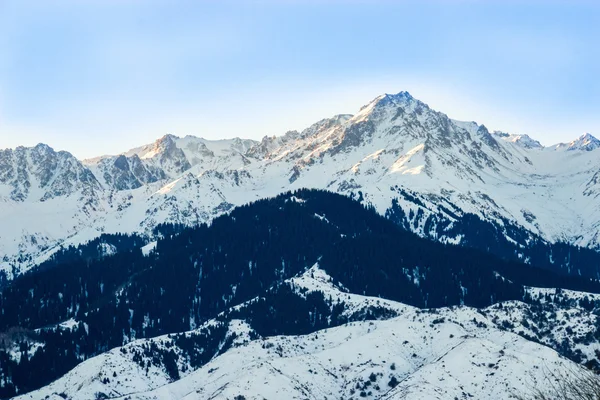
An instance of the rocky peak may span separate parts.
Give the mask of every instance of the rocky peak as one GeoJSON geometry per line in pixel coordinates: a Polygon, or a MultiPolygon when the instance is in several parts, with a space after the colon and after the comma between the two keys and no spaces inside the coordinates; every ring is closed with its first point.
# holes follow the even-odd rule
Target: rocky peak
{"type": "Polygon", "coordinates": [[[92,165],[97,176],[103,183],[106,187],[117,190],[122,190],[135,189],[145,184],[152,183],[167,177],[161,168],[156,167],[150,162],[148,166],[136,153],[129,156],[122,154],[118,156],[110,156],[102,158],[92,165]]]}
{"type": "Polygon", "coordinates": [[[0,185],[10,186],[10,198],[15,201],[24,201],[30,198],[35,201],[43,201],[57,197],[70,195],[78,191],[93,191],[99,189],[100,185],[90,170],[86,167],[70,153],[65,151],[56,151],[46,144],[40,144],[29,148],[20,146],[13,150],[7,149],[0,152],[0,185]]]}
{"type": "Polygon", "coordinates": [[[236,151],[242,154],[244,154],[255,145],[259,143],[255,141],[248,139],[242,139],[238,137],[234,137],[236,138],[232,139],[232,143],[231,148],[236,151]]]}
{"type": "Polygon", "coordinates": [[[54,152],[53,147],[52,149],[49,145],[42,143],[38,143],[32,150],[39,154],[49,154],[54,152]]]}
{"type": "Polygon", "coordinates": [[[322,132],[329,129],[339,126],[341,126],[352,117],[344,114],[340,114],[330,118],[326,118],[319,121],[313,124],[309,127],[303,130],[299,135],[301,138],[305,138],[317,135],[322,132]]]}
{"type": "Polygon", "coordinates": [[[184,151],[177,146],[175,141],[176,137],[172,135],[165,135],[156,142],[156,146],[152,155],[152,157],[141,157],[144,158],[157,158],[159,166],[168,173],[173,176],[180,174],[189,169],[191,165],[185,155],[184,151]]]}
{"type": "Polygon", "coordinates": [[[375,99],[375,106],[373,107],[374,113],[381,109],[390,108],[403,111],[403,112],[416,114],[418,116],[425,114],[430,110],[429,106],[425,103],[413,97],[407,91],[402,91],[396,94],[385,94],[375,99]]]}
{"type": "MultiPolygon", "coordinates": [[[[114,167],[122,171],[126,171],[129,170],[129,164],[126,156],[124,155],[119,155],[114,161],[113,166],[114,164],[114,167]]],[[[133,156],[137,157],[137,154],[133,156]]]]}
{"type": "Polygon", "coordinates": [[[477,133],[480,137],[483,142],[487,144],[491,147],[495,149],[499,148],[498,147],[498,144],[485,125],[480,125],[478,128],[477,133]]]}
{"type": "Polygon", "coordinates": [[[581,136],[577,139],[569,143],[567,150],[578,150],[591,151],[597,149],[600,145],[600,140],[599,140],[589,133],[585,133],[585,134],[581,136]]]}
{"type": "Polygon", "coordinates": [[[383,100],[398,104],[399,103],[405,103],[415,101],[417,100],[408,92],[406,91],[402,91],[396,94],[387,94],[387,93],[382,96],[382,102],[383,100]]]}
{"type": "Polygon", "coordinates": [[[166,134],[155,142],[157,146],[161,146],[163,148],[167,148],[175,145],[175,142],[178,137],[174,135],[170,134],[166,134]]]}
{"type": "Polygon", "coordinates": [[[261,159],[268,158],[268,156],[271,152],[284,145],[298,139],[300,134],[297,130],[287,131],[287,132],[280,136],[264,136],[260,142],[255,144],[247,151],[245,155],[249,157],[257,159],[261,159]]]}
{"type": "Polygon", "coordinates": [[[364,120],[382,114],[383,110],[394,108],[399,108],[403,110],[410,107],[412,105],[426,106],[425,104],[415,99],[407,92],[402,91],[397,94],[384,94],[377,97],[370,102],[360,108],[359,112],[353,116],[352,120],[364,120]]]}
{"type": "Polygon", "coordinates": [[[530,149],[542,149],[543,147],[539,141],[533,139],[529,136],[525,134],[509,134],[504,132],[498,131],[494,131],[493,135],[505,141],[517,144],[525,148],[530,149]]]}

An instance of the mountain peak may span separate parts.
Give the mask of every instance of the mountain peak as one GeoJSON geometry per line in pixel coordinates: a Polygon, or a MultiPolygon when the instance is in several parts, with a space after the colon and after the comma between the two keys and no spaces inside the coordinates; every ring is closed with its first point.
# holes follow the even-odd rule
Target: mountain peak
{"type": "Polygon", "coordinates": [[[386,93],[376,98],[374,102],[378,106],[384,106],[390,104],[394,105],[403,104],[408,104],[412,103],[416,101],[420,103],[419,101],[412,96],[408,91],[402,91],[396,94],[390,94],[386,93]]]}
{"type": "Polygon", "coordinates": [[[426,104],[416,99],[406,91],[402,91],[396,94],[390,94],[386,93],[379,96],[374,99],[367,104],[361,107],[358,113],[352,117],[352,120],[356,122],[371,118],[373,116],[381,115],[382,111],[385,115],[385,110],[393,108],[395,109],[400,108],[404,111],[414,111],[418,114],[429,108],[426,104]]]}
{"type": "Polygon", "coordinates": [[[394,100],[414,100],[414,97],[407,91],[400,91],[399,93],[395,94],[390,94],[386,93],[381,97],[388,98],[394,100]]]}
{"type": "Polygon", "coordinates": [[[540,142],[536,140],[525,134],[509,134],[504,132],[498,131],[494,131],[493,134],[505,141],[517,144],[529,149],[539,149],[543,148],[540,142]]]}
{"type": "Polygon", "coordinates": [[[590,151],[600,147],[600,141],[595,137],[589,133],[585,133],[585,134],[581,136],[577,139],[569,143],[568,150],[581,150],[590,151]]]}
{"type": "Polygon", "coordinates": [[[416,100],[409,92],[405,91],[401,91],[400,93],[394,94],[385,93],[378,96],[368,103],[366,105],[362,106],[360,110],[361,112],[367,109],[372,109],[375,105],[379,106],[388,104],[392,103],[393,104],[413,101],[416,100]]]}
{"type": "Polygon", "coordinates": [[[38,143],[34,148],[35,150],[40,151],[54,151],[53,148],[48,145],[44,143],[38,143]]]}
{"type": "Polygon", "coordinates": [[[353,116],[353,114],[336,114],[330,119],[340,123],[342,123],[352,118],[353,116]]]}
{"type": "Polygon", "coordinates": [[[158,139],[155,143],[159,144],[160,143],[172,143],[176,140],[180,138],[176,136],[171,134],[165,134],[165,135],[158,139]]]}

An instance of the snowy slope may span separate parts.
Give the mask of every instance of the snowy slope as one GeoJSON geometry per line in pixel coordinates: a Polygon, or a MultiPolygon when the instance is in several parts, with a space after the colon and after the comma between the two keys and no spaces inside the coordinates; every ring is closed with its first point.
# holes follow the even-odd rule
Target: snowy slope
{"type": "Polygon", "coordinates": [[[242,394],[246,399],[295,399],[316,398],[333,399],[357,397],[388,399],[446,399],[467,396],[477,398],[508,399],[511,391],[526,391],[526,382],[534,382],[542,377],[534,369],[529,377],[530,366],[543,363],[552,367],[567,363],[551,350],[524,340],[516,335],[504,332],[475,328],[473,322],[463,322],[468,318],[478,318],[474,311],[448,316],[448,320],[426,330],[433,322],[433,317],[410,313],[388,321],[356,323],[300,337],[275,337],[262,340],[231,350],[185,378],[147,393],[133,395],[133,399],[230,399],[242,394]],[[394,389],[394,377],[399,383],[394,389]]]}
{"type": "Polygon", "coordinates": [[[421,235],[458,244],[462,237],[431,232],[427,217],[443,218],[450,224],[467,212],[504,227],[507,221],[534,236],[553,242],[560,241],[596,248],[600,245],[600,206],[600,152],[597,140],[588,133],[571,142],[545,148],[528,136],[489,131],[481,124],[453,120],[404,92],[394,95],[381,95],[360,109],[356,115],[339,115],[319,121],[301,132],[291,131],[279,137],[265,137],[261,142],[239,139],[211,141],[191,136],[180,138],[168,135],[152,143],[115,156],[103,156],[81,162],[64,152],[57,153],[70,160],[67,167],[51,184],[44,178],[28,179],[40,168],[28,158],[18,155],[24,152],[39,152],[38,148],[2,151],[0,158],[0,253],[4,255],[0,268],[9,271],[13,265],[24,271],[53,252],[58,244],[75,244],[87,241],[102,233],[133,232],[148,234],[157,223],[173,222],[191,225],[206,222],[238,205],[300,187],[319,188],[356,196],[360,193],[364,202],[372,204],[383,215],[396,201],[406,214],[406,226],[421,235]]]}
{"type": "MultiPolygon", "coordinates": [[[[536,366],[561,369],[573,364],[549,348],[502,329],[495,322],[494,307],[481,311],[466,307],[422,310],[391,301],[348,293],[334,285],[325,272],[315,266],[298,277],[286,281],[300,293],[320,290],[327,297],[346,301],[348,315],[359,309],[375,306],[391,309],[396,316],[387,320],[359,321],[301,336],[258,337],[246,322],[230,319],[225,337],[234,337],[231,347],[196,370],[182,356],[176,361],[180,379],[173,379],[162,364],[153,362],[153,353],[143,354],[144,349],[159,348],[181,353],[170,335],[135,341],[86,361],[58,380],[40,390],[18,397],[18,399],[95,399],[104,394],[104,398],[157,399],[233,399],[241,395],[248,399],[364,398],[379,399],[443,399],[464,398],[509,399],[512,393],[522,393],[542,381],[545,370],[536,366]],[[143,359],[135,361],[136,354],[143,359]]],[[[209,321],[197,330],[185,334],[189,336],[217,322],[209,321]]],[[[568,325],[570,321],[565,319],[557,322],[568,325]]],[[[516,301],[515,306],[528,307],[516,301]]]]}

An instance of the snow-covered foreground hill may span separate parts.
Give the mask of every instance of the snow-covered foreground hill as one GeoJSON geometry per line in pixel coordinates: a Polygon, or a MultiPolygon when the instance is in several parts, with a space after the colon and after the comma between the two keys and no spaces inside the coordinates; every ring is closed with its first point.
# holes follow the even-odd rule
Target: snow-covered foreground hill
{"type": "Polygon", "coordinates": [[[440,316],[419,314],[413,311],[388,321],[361,322],[297,337],[276,337],[255,341],[229,351],[183,379],[148,392],[133,394],[132,399],[232,399],[240,395],[248,399],[318,399],[360,398],[393,399],[446,399],[470,397],[482,399],[509,399],[511,393],[527,391],[529,384],[542,380],[543,370],[530,368],[535,365],[546,365],[550,368],[560,368],[569,362],[562,359],[552,350],[525,340],[513,334],[492,329],[478,328],[472,319],[485,324],[474,310],[460,310],[442,313],[443,322],[433,324],[440,316]]]}
{"type": "Polygon", "coordinates": [[[421,235],[459,244],[464,237],[450,229],[468,212],[495,224],[507,239],[525,247],[534,237],[595,248],[599,246],[600,142],[588,133],[569,143],[545,147],[527,136],[488,131],[483,125],[453,120],[402,91],[396,95],[381,95],[352,115],[340,115],[320,121],[300,132],[292,131],[278,137],[266,137],[260,142],[238,139],[211,141],[191,136],[180,138],[168,135],[151,144],[134,149],[117,156],[103,156],[81,162],[66,152],[57,152],[44,145],[0,151],[0,268],[8,273],[24,271],[46,258],[62,245],[83,243],[104,233],[133,232],[149,235],[157,224],[166,222],[190,225],[206,222],[238,205],[300,187],[325,189],[359,198],[384,214],[395,205],[404,211],[398,222],[421,235]],[[515,226],[522,235],[514,236],[515,226]]]}
{"type": "MultiPolygon", "coordinates": [[[[518,302],[508,302],[481,310],[463,307],[422,310],[387,300],[348,293],[334,285],[331,278],[322,270],[315,266],[302,275],[285,282],[303,296],[318,291],[337,302],[344,302],[344,314],[353,315],[374,308],[387,310],[391,318],[384,320],[359,320],[337,327],[314,332],[309,335],[261,337],[245,321],[229,319],[220,352],[195,371],[173,335],[135,341],[85,361],[63,377],[40,390],[18,397],[18,399],[82,399],[187,399],[360,399],[510,399],[513,394],[526,394],[532,387],[543,384],[548,371],[562,371],[574,366],[573,362],[562,357],[554,350],[516,334],[522,327],[516,325],[520,318],[519,310],[525,313],[530,305],[518,302]],[[159,352],[173,352],[173,365],[169,368],[159,352]],[[503,321],[512,317],[512,324],[503,321]]],[[[558,328],[584,330],[596,321],[568,317],[577,311],[566,306],[553,318],[543,318],[551,332],[558,328]]],[[[575,292],[561,292],[565,302],[598,296],[575,292]]],[[[189,337],[218,322],[209,320],[202,328],[184,334],[189,337]]],[[[547,290],[530,289],[536,294],[551,295],[547,290]]],[[[599,349],[597,342],[588,347],[591,352],[599,349]]],[[[238,310],[247,306],[250,302],[233,307],[238,310]]]]}

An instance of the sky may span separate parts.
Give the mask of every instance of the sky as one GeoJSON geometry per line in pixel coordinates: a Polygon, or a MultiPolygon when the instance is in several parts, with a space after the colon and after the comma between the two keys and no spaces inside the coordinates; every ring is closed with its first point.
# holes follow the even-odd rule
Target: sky
{"type": "Polygon", "coordinates": [[[151,142],[167,133],[183,136],[190,134],[211,139],[241,137],[257,139],[303,128],[320,119],[341,113],[353,113],[380,94],[405,91],[455,119],[478,121],[490,129],[529,135],[546,145],[570,141],[586,132],[600,136],[600,1],[452,0],[440,1],[231,0],[213,1],[155,0],[0,0],[0,149],[45,142],[57,150],[67,150],[81,158],[117,153],[151,142]]]}

